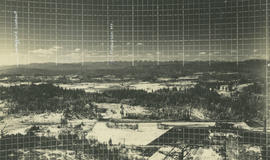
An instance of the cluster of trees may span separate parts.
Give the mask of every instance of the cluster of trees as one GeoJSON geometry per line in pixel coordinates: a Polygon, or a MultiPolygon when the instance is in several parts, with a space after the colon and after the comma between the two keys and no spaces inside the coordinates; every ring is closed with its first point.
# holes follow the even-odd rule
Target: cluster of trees
{"type": "Polygon", "coordinates": [[[131,124],[127,123],[123,123],[111,122],[107,122],[106,125],[108,128],[113,128],[124,129],[128,129],[137,130],[139,127],[137,123],[135,124],[129,123],[131,124]]]}
{"type": "MultiPolygon", "coordinates": [[[[87,156],[91,159],[103,160],[104,159],[113,160],[118,159],[129,160],[129,158],[123,155],[121,149],[115,148],[110,147],[107,143],[101,143],[94,139],[79,138],[81,137],[76,134],[66,133],[68,134],[61,134],[57,137],[36,136],[33,131],[29,131],[26,135],[19,134],[13,135],[7,135],[0,138],[0,144],[9,144],[7,145],[0,145],[0,157],[5,157],[10,154],[13,157],[8,157],[8,159],[22,159],[22,153],[18,153],[20,149],[26,150],[29,149],[31,153],[33,148],[40,149],[66,150],[75,151],[76,159],[85,159],[81,157],[87,156]],[[18,143],[14,143],[15,140],[18,143]]],[[[28,158],[34,158],[35,156],[34,154],[28,158]]]]}
{"type": "Polygon", "coordinates": [[[155,92],[149,93],[145,91],[141,90],[124,89],[114,90],[110,90],[100,93],[91,94],[92,99],[97,102],[118,103],[122,103],[124,98],[126,100],[124,102],[130,105],[138,105],[145,106],[152,110],[154,114],[155,113],[161,113],[158,118],[165,118],[167,117],[173,119],[182,119],[180,118],[188,119],[185,115],[178,117],[180,113],[185,113],[187,109],[196,108],[201,109],[205,109],[209,114],[209,118],[214,119],[247,120],[253,118],[257,118],[262,119],[264,102],[264,98],[261,96],[257,96],[248,92],[244,92],[234,97],[223,97],[218,94],[214,91],[204,87],[200,85],[196,85],[196,86],[185,91],[180,91],[175,88],[173,89],[162,89],[155,92]],[[176,110],[179,114],[176,114],[176,110]]]}
{"type": "Polygon", "coordinates": [[[6,87],[0,87],[0,93],[4,93],[0,95],[0,99],[8,101],[9,109],[9,113],[30,112],[42,113],[45,112],[63,112],[67,115],[72,113],[77,114],[83,115],[88,117],[95,116],[95,106],[91,102],[91,101],[85,92],[81,90],[69,90],[58,87],[51,84],[46,84],[36,85],[32,84],[30,85],[26,85],[6,87]]]}
{"type": "Polygon", "coordinates": [[[201,87],[198,85],[194,88],[192,88],[185,91],[180,91],[175,88],[171,89],[167,89],[167,88],[159,90],[155,92],[149,93],[143,90],[125,89],[112,90],[108,90],[102,93],[95,93],[91,95],[95,101],[100,102],[106,102],[110,101],[111,102],[118,103],[122,102],[123,99],[127,99],[129,100],[127,102],[131,105],[140,105],[150,107],[155,107],[159,108],[169,106],[179,106],[188,104],[193,103],[201,102],[203,99],[207,98],[206,100],[210,101],[211,102],[219,100],[219,96],[216,92],[212,92],[205,88],[201,87]]]}
{"type": "Polygon", "coordinates": [[[64,112],[65,117],[81,116],[95,118],[98,116],[98,108],[90,102],[115,103],[126,103],[130,105],[139,105],[147,107],[154,113],[149,118],[158,119],[173,119],[177,120],[182,119],[188,119],[190,114],[186,114],[186,111],[193,108],[204,109],[211,119],[219,119],[248,120],[252,118],[263,119],[265,102],[264,97],[257,93],[261,92],[260,88],[256,87],[249,87],[243,92],[239,93],[233,97],[223,97],[218,94],[204,85],[200,83],[193,88],[182,91],[176,88],[170,89],[166,88],[153,92],[149,93],[143,90],[123,89],[107,90],[102,93],[86,93],[82,90],[70,90],[61,88],[50,84],[13,86],[9,87],[0,87],[0,100],[4,100],[8,101],[9,109],[9,113],[30,112],[40,113],[47,112],[64,112]]]}

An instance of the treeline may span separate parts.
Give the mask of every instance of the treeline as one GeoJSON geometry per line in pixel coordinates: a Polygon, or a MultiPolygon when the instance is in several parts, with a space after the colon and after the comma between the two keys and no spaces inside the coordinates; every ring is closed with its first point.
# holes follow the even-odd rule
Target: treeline
{"type": "Polygon", "coordinates": [[[7,87],[0,87],[0,100],[6,100],[8,103],[9,113],[30,112],[40,113],[47,112],[64,112],[65,117],[68,118],[74,116],[82,116],[92,118],[96,118],[98,114],[97,106],[93,105],[92,102],[103,103],[125,103],[131,105],[139,105],[147,107],[151,110],[155,118],[163,118],[178,119],[184,116],[185,118],[187,107],[189,111],[193,108],[201,109],[205,110],[210,118],[213,119],[248,120],[252,118],[263,119],[265,102],[264,97],[259,95],[254,94],[254,88],[248,88],[248,92],[237,93],[231,97],[223,97],[217,94],[214,90],[210,90],[202,85],[199,84],[192,88],[182,91],[176,88],[170,89],[165,88],[151,93],[142,90],[124,89],[108,90],[101,93],[86,93],[82,90],[71,90],[65,89],[49,84],[15,86],[7,87]]]}
{"type": "Polygon", "coordinates": [[[61,112],[63,111],[68,112],[72,112],[89,117],[94,116],[94,106],[91,102],[86,93],[82,90],[71,90],[65,89],[55,86],[52,84],[46,84],[36,85],[32,84],[30,85],[26,85],[6,87],[0,87],[0,94],[1,92],[0,99],[3,100],[7,100],[9,107],[9,113],[28,112],[61,112]]]}
{"type": "Polygon", "coordinates": [[[160,108],[168,106],[179,106],[189,104],[198,104],[202,102],[207,103],[207,104],[211,102],[217,103],[220,99],[220,96],[215,92],[209,91],[208,89],[201,87],[197,85],[193,88],[188,89],[185,91],[180,91],[176,88],[171,89],[167,89],[167,88],[159,90],[155,92],[150,93],[143,90],[126,89],[110,90],[105,91],[102,93],[95,93],[91,95],[94,101],[99,102],[121,103],[123,101],[128,103],[131,105],[140,105],[148,107],[160,108]]]}
{"type": "Polygon", "coordinates": [[[137,80],[150,81],[155,81],[159,77],[163,77],[176,78],[181,76],[185,76],[200,72],[206,73],[207,72],[238,72],[248,77],[248,78],[252,78],[259,77],[259,79],[264,79],[265,75],[263,74],[265,69],[265,61],[259,60],[251,60],[247,61],[239,62],[238,66],[236,62],[228,62],[212,61],[210,67],[208,61],[201,61],[187,62],[183,68],[182,63],[178,61],[170,62],[161,62],[159,66],[154,63],[150,62],[137,62],[135,66],[129,66],[125,63],[117,62],[111,65],[107,68],[91,70],[87,72],[82,72],[84,76],[84,80],[90,80],[94,77],[100,77],[106,75],[114,75],[118,78],[124,78],[128,75],[129,77],[137,80]]]}
{"type": "Polygon", "coordinates": [[[155,92],[149,93],[145,91],[141,90],[125,89],[114,90],[110,90],[100,93],[91,94],[92,99],[97,102],[104,103],[126,103],[130,105],[137,105],[146,106],[154,112],[162,111],[162,115],[168,115],[171,119],[175,119],[171,116],[178,116],[178,114],[173,114],[177,112],[182,112],[186,107],[193,108],[203,109],[208,112],[211,119],[234,120],[248,120],[254,118],[262,119],[264,102],[264,98],[261,96],[257,96],[250,93],[240,93],[231,97],[223,97],[219,95],[214,91],[210,91],[210,90],[199,85],[197,85],[193,88],[188,89],[185,91],[180,91],[175,88],[173,89],[162,89],[155,92]],[[172,112],[170,113],[164,113],[166,112],[172,112]]]}
{"type": "Polygon", "coordinates": [[[76,159],[86,159],[82,157],[88,157],[87,159],[108,160],[114,160],[118,159],[129,160],[129,158],[122,153],[121,148],[120,149],[113,147],[109,146],[109,144],[103,143],[98,142],[97,140],[93,139],[80,138],[80,136],[76,134],[60,134],[57,138],[55,137],[38,136],[30,131],[25,135],[20,134],[12,135],[6,135],[0,138],[0,144],[6,144],[4,145],[0,145],[0,157],[7,157],[8,159],[12,159],[16,160],[21,159],[28,154],[27,157],[31,158],[35,158],[36,156],[33,149],[47,150],[51,150],[74,151],[76,159]],[[24,153],[20,152],[20,150],[29,151],[24,153]]]}

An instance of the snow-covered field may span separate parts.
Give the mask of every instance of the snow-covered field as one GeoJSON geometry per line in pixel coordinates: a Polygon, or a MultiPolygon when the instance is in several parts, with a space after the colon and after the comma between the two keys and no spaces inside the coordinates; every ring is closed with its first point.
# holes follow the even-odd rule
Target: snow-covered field
{"type": "MultiPolygon", "coordinates": [[[[192,149],[190,150],[190,154],[185,157],[186,158],[190,158],[196,160],[222,160],[223,158],[217,152],[212,149],[214,148],[208,147],[210,148],[204,147],[205,148],[199,147],[201,148],[192,149]]],[[[154,154],[148,159],[151,160],[174,160],[175,158],[174,156],[177,156],[178,155],[176,154],[181,152],[181,149],[177,148],[169,147],[162,147],[154,154]],[[174,153],[175,153],[175,155],[171,155],[174,153]],[[170,155],[172,156],[167,156],[170,155]]],[[[185,153],[186,155],[186,152],[185,153]]]]}
{"type": "MultiPolygon", "coordinates": [[[[122,144],[135,146],[146,145],[148,144],[168,131],[164,129],[158,129],[157,123],[138,123],[138,130],[126,129],[108,128],[105,122],[98,122],[97,120],[81,119],[73,119],[68,121],[68,125],[65,127],[59,127],[62,115],[61,113],[47,113],[45,114],[15,115],[11,115],[4,117],[4,119],[0,121],[0,129],[5,128],[6,134],[15,134],[19,133],[25,135],[30,128],[35,124],[39,125],[40,131],[38,134],[45,136],[53,136],[57,138],[60,133],[68,130],[72,132],[81,131],[86,132],[86,138],[91,139],[96,139],[102,143],[108,143],[111,138],[113,144],[122,144]],[[74,129],[76,125],[81,125],[81,129],[74,129]]],[[[190,156],[194,159],[201,160],[209,160],[211,159],[220,160],[221,156],[212,147],[205,147],[201,148],[193,149],[192,148],[190,156]]],[[[59,157],[55,159],[74,159],[74,151],[48,150],[36,150],[31,150],[31,155],[36,154],[40,156],[48,159],[56,157],[59,157]]],[[[164,122],[161,124],[164,124],[171,126],[196,127],[207,127],[214,126],[216,122],[164,122]]],[[[150,160],[157,160],[161,159],[164,160],[166,156],[164,153],[168,153],[173,148],[167,147],[162,147],[155,153],[150,158],[150,160]]],[[[245,152],[246,152],[258,155],[261,153],[261,148],[254,146],[245,146],[245,152]]],[[[238,123],[234,123],[234,127],[239,127],[247,129],[248,127],[244,122],[240,122],[238,123]]],[[[104,105],[111,109],[116,108],[120,108],[118,104],[109,105],[107,104],[99,104],[104,105]]],[[[23,150],[23,155],[27,156],[30,152],[26,150],[23,150]]],[[[140,112],[141,112],[145,109],[138,107],[140,112]]],[[[172,150],[176,152],[180,150],[176,148],[172,150]]],[[[170,160],[169,156],[165,160],[170,160]]],[[[131,111],[137,112],[135,111],[131,109],[131,111]]],[[[130,106],[125,107],[129,108],[130,106]]]]}
{"type": "MultiPolygon", "coordinates": [[[[0,129],[4,129],[5,133],[5,134],[9,135],[14,134],[20,134],[25,135],[30,128],[34,125],[36,125],[40,127],[40,134],[46,136],[53,136],[58,137],[58,136],[61,132],[62,131],[68,129],[66,128],[60,128],[58,127],[60,124],[62,116],[62,113],[43,113],[45,114],[40,114],[20,115],[9,115],[3,118],[4,119],[0,121],[0,129]]],[[[69,126],[67,126],[71,128],[73,127],[80,124],[84,124],[81,129],[84,131],[91,131],[93,127],[96,122],[96,120],[84,119],[74,119],[69,121],[68,122],[69,126]]]]}
{"type": "Polygon", "coordinates": [[[199,79],[200,76],[198,75],[189,75],[191,76],[186,76],[178,77],[177,80],[195,80],[199,79]]]}
{"type": "MultiPolygon", "coordinates": [[[[237,160],[239,159],[243,160],[248,159],[260,159],[261,155],[261,148],[257,146],[244,145],[240,145],[235,148],[233,148],[237,146],[233,146],[231,149],[228,145],[226,149],[226,153],[227,159],[233,160],[237,160]]],[[[189,153],[188,155],[186,151],[184,154],[186,155],[185,159],[202,160],[223,160],[225,156],[221,156],[221,155],[220,151],[222,146],[214,145],[210,146],[207,146],[190,149],[189,150],[188,149],[189,153]]],[[[175,148],[167,146],[168,147],[162,147],[149,158],[149,160],[174,160],[182,150],[179,148],[175,147],[175,148]]]]}
{"type": "Polygon", "coordinates": [[[128,87],[132,89],[143,90],[147,92],[152,92],[152,91],[154,92],[161,89],[166,88],[166,87],[167,86],[162,83],[158,83],[142,82],[137,82],[139,83],[132,84],[128,87]]]}
{"type": "Polygon", "coordinates": [[[120,83],[74,83],[72,84],[54,84],[57,86],[67,89],[81,89],[85,91],[86,92],[90,93],[101,92],[107,89],[115,89],[113,88],[118,89],[123,88],[120,83]]]}
{"type": "Polygon", "coordinates": [[[197,149],[192,149],[191,151],[191,155],[188,157],[192,157],[193,159],[202,160],[223,160],[223,158],[215,151],[214,151],[212,147],[207,148],[207,147],[201,147],[197,149]]]}
{"type": "MultiPolygon", "coordinates": [[[[56,149],[58,150],[41,149],[37,149],[35,150],[18,150],[18,152],[22,154],[18,159],[21,160],[29,159],[32,158],[46,160],[52,160],[50,159],[59,160],[72,160],[76,159],[76,155],[75,151],[69,150],[62,150],[56,149]]],[[[88,156],[87,157],[82,155],[81,158],[83,160],[94,160],[88,156]]]]}
{"type": "MultiPolygon", "coordinates": [[[[190,80],[184,80],[180,79],[179,81],[163,81],[157,82],[135,81],[131,81],[122,83],[118,82],[110,82],[112,83],[105,82],[101,82],[95,83],[91,82],[77,83],[69,83],[67,84],[57,83],[53,85],[58,86],[67,89],[81,89],[85,91],[86,92],[91,93],[102,92],[106,90],[115,89],[127,88],[139,90],[143,90],[150,93],[150,92],[154,92],[161,89],[167,88],[171,88],[175,87],[181,90],[194,87],[194,86],[198,83],[190,80]]],[[[6,87],[24,85],[29,85],[32,83],[26,82],[11,82],[13,83],[5,82],[0,82],[0,86],[6,87]]],[[[41,82],[37,83],[33,83],[37,85],[47,83],[45,82],[41,82]]]]}
{"type": "Polygon", "coordinates": [[[83,83],[63,84],[54,84],[56,85],[63,88],[70,89],[82,89],[90,93],[99,92],[103,92],[104,90],[115,89],[128,88],[130,89],[143,90],[150,93],[150,92],[154,92],[161,89],[167,88],[171,88],[175,87],[179,89],[188,88],[194,87],[196,84],[196,82],[190,81],[189,80],[185,81],[181,80],[182,81],[172,82],[165,82],[155,83],[151,82],[139,81],[137,82],[133,81],[122,83],[83,83]]]}
{"type": "Polygon", "coordinates": [[[15,134],[19,133],[23,135],[25,135],[27,131],[32,125],[33,124],[49,124],[51,125],[60,123],[60,121],[62,114],[58,113],[48,113],[44,114],[31,114],[26,116],[22,115],[9,115],[4,117],[3,120],[0,121],[0,129],[5,129],[3,130],[7,133],[5,134],[15,134]]]}
{"type": "MultiPolygon", "coordinates": [[[[0,82],[0,86],[3,87],[5,87],[18,86],[23,85],[30,85],[33,83],[30,82],[0,82]]],[[[34,82],[33,84],[38,85],[42,84],[46,84],[46,82],[36,82],[35,84],[34,82]]]]}
{"type": "Polygon", "coordinates": [[[139,126],[138,130],[125,129],[121,129],[109,128],[107,127],[105,122],[97,122],[95,126],[92,131],[88,133],[87,137],[89,138],[93,137],[99,141],[100,142],[108,142],[111,137],[111,139],[113,144],[120,144],[118,143],[129,145],[146,145],[150,143],[152,141],[166,132],[167,130],[158,129],[156,123],[140,123],[138,124],[139,126]]]}
{"type": "Polygon", "coordinates": [[[186,80],[188,81],[179,81],[173,82],[157,83],[144,82],[140,82],[133,84],[129,85],[129,88],[133,89],[142,90],[143,90],[150,93],[150,92],[154,92],[158,90],[166,88],[170,88],[170,89],[175,87],[176,88],[180,90],[185,89],[191,88],[195,86],[197,83],[192,81],[186,80]]]}
{"type": "Polygon", "coordinates": [[[27,82],[14,82],[10,83],[6,82],[0,82],[0,86],[6,87],[15,86],[24,85],[28,85],[31,83],[27,82]]]}
{"type": "MultiPolygon", "coordinates": [[[[103,108],[107,110],[105,114],[104,112],[102,115],[104,119],[112,118],[115,119],[121,119],[121,115],[120,112],[121,108],[121,104],[111,103],[96,103],[94,104],[98,106],[98,108],[103,108]]],[[[124,104],[123,103],[124,113],[134,113],[138,114],[149,115],[150,113],[150,111],[145,108],[141,106],[132,106],[124,104]]]]}

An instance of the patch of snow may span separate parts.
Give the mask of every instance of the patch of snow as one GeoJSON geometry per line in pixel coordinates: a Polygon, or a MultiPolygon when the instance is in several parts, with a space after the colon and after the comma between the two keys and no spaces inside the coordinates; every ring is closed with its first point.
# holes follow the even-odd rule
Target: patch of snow
{"type": "Polygon", "coordinates": [[[150,93],[151,92],[153,91],[154,92],[161,89],[166,88],[166,86],[159,83],[142,82],[141,82],[133,84],[132,84],[128,87],[132,88],[130,89],[143,90],[150,93]]]}
{"type": "MultiPolygon", "coordinates": [[[[49,159],[66,160],[72,160],[76,159],[75,155],[76,157],[75,151],[69,150],[63,150],[57,149],[59,150],[40,149],[35,149],[37,150],[30,150],[32,151],[26,150],[17,150],[23,154],[23,158],[21,159],[24,159],[24,157],[28,157],[28,154],[35,155],[37,155],[36,158],[45,159],[49,159]]],[[[87,159],[91,160],[89,157],[87,159]]]]}
{"type": "Polygon", "coordinates": [[[170,126],[187,127],[211,127],[215,126],[215,122],[163,122],[161,124],[167,125],[170,126]]]}
{"type": "Polygon", "coordinates": [[[162,147],[149,158],[148,160],[173,160],[175,159],[166,155],[170,154],[172,152],[180,152],[182,151],[178,148],[175,148],[171,147],[167,146],[169,147],[162,147]]]}
{"type": "Polygon", "coordinates": [[[181,80],[197,80],[199,77],[199,75],[190,75],[192,76],[187,76],[179,77],[176,79],[181,80]]]}
{"type": "Polygon", "coordinates": [[[3,81],[8,80],[8,77],[2,77],[4,78],[0,78],[0,81],[3,81]]]}
{"type": "Polygon", "coordinates": [[[234,122],[233,125],[234,128],[246,129],[247,130],[251,130],[253,129],[244,122],[234,122]]]}
{"type": "Polygon", "coordinates": [[[223,158],[215,151],[214,151],[212,147],[208,148],[204,148],[200,147],[199,149],[192,149],[191,154],[189,157],[191,157],[195,160],[223,160],[223,158]]]}
{"type": "Polygon", "coordinates": [[[173,80],[172,78],[161,77],[156,80],[159,81],[165,82],[173,80]]]}
{"type": "Polygon", "coordinates": [[[248,87],[249,86],[254,85],[254,83],[245,83],[247,84],[242,84],[237,86],[237,90],[238,92],[242,92],[244,88],[248,87]]]}
{"type": "Polygon", "coordinates": [[[20,122],[27,123],[31,123],[36,124],[34,123],[40,124],[38,123],[43,124],[56,124],[61,122],[62,113],[45,113],[41,114],[31,114],[27,116],[22,116],[24,117],[18,118],[22,121],[20,122]]]}
{"type": "Polygon", "coordinates": [[[250,152],[261,153],[261,148],[258,146],[251,146],[247,148],[247,151],[250,152]]]}
{"type": "MultiPolygon", "coordinates": [[[[106,113],[103,114],[103,118],[110,118],[117,119],[121,119],[121,115],[120,113],[121,107],[120,109],[121,104],[113,103],[93,103],[99,107],[97,108],[103,108],[107,109],[106,113]]],[[[124,113],[132,113],[148,115],[150,114],[150,111],[145,108],[141,106],[132,106],[124,104],[122,104],[124,109],[124,113]]]]}
{"type": "Polygon", "coordinates": [[[56,124],[60,123],[61,118],[62,114],[58,113],[45,113],[43,114],[31,114],[26,116],[20,115],[11,115],[5,116],[3,120],[0,121],[0,129],[4,129],[8,135],[11,134],[15,134],[19,133],[25,135],[28,129],[34,124],[50,124],[52,128],[54,125],[51,124],[56,124]]]}
{"type": "Polygon", "coordinates": [[[107,143],[111,137],[111,139],[113,144],[120,144],[118,143],[129,145],[146,145],[150,143],[152,141],[166,132],[167,130],[158,129],[156,123],[139,123],[139,129],[137,130],[121,129],[109,128],[107,127],[105,122],[97,122],[95,126],[92,131],[88,133],[87,137],[89,138],[93,137],[99,141],[99,142],[103,142],[107,143]]]}
{"type": "Polygon", "coordinates": [[[85,92],[92,93],[104,91],[104,90],[114,88],[123,88],[120,83],[74,83],[72,84],[56,84],[54,85],[58,86],[62,88],[69,89],[81,89],[85,91],[85,92]]]}
{"type": "MultiPolygon", "coordinates": [[[[204,148],[200,147],[201,148],[191,149],[190,153],[191,154],[184,158],[191,159],[189,158],[196,160],[222,160],[223,158],[215,151],[211,148],[203,147],[204,148]]],[[[169,153],[176,153],[174,154],[176,157],[177,153],[181,152],[181,149],[179,148],[167,147],[163,147],[161,148],[148,159],[151,160],[174,160],[175,157],[170,156],[166,156],[171,154],[169,153]]]]}
{"type": "Polygon", "coordinates": [[[13,135],[17,134],[26,135],[27,130],[28,130],[32,127],[28,125],[21,125],[23,126],[18,126],[18,129],[17,127],[12,129],[10,128],[8,129],[8,133],[6,134],[10,135],[15,134],[13,135]]]}
{"type": "Polygon", "coordinates": [[[57,86],[67,89],[81,89],[85,91],[90,93],[103,92],[104,90],[115,89],[127,88],[139,90],[143,90],[150,93],[151,92],[153,91],[154,92],[161,89],[168,88],[176,87],[180,89],[184,87],[186,88],[190,88],[195,86],[198,83],[188,80],[180,80],[182,81],[172,82],[168,82],[166,81],[158,83],[154,83],[142,81],[136,82],[138,81],[131,81],[123,83],[115,83],[117,82],[109,83],[102,83],[104,82],[96,83],[82,83],[58,84],[54,84],[57,86]]]}
{"type": "Polygon", "coordinates": [[[202,109],[193,108],[191,112],[191,116],[197,119],[204,120],[209,120],[209,118],[203,113],[205,112],[207,112],[202,109]]]}
{"type": "Polygon", "coordinates": [[[28,85],[31,83],[27,82],[11,82],[13,83],[5,82],[0,82],[0,86],[5,87],[17,86],[24,85],[28,85]]]}

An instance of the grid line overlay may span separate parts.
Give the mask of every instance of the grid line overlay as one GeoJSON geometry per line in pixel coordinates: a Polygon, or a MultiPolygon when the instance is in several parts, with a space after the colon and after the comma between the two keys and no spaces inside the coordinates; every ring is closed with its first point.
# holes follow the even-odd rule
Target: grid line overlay
{"type": "MultiPolygon", "coordinates": [[[[99,61],[107,61],[104,58],[108,52],[110,44],[109,24],[103,23],[112,20],[114,24],[114,57],[116,61],[121,60],[127,61],[131,54],[128,53],[131,49],[137,61],[142,60],[148,56],[148,60],[157,61],[159,55],[161,61],[170,61],[175,60],[184,61],[199,58],[198,60],[206,61],[223,59],[228,60],[239,61],[251,57],[260,58],[264,57],[265,41],[265,6],[266,1],[241,0],[237,1],[203,1],[198,0],[186,1],[178,1],[170,0],[166,3],[157,1],[148,0],[142,1],[134,1],[134,4],[126,2],[117,3],[113,1],[99,4],[94,1],[61,2],[51,1],[25,1],[7,1],[2,6],[4,13],[2,17],[4,20],[2,24],[3,29],[1,42],[3,41],[1,48],[8,56],[14,56],[15,46],[10,42],[15,40],[12,36],[14,32],[11,26],[14,25],[14,16],[10,13],[18,8],[18,14],[19,26],[18,31],[20,43],[18,52],[20,61],[19,64],[26,64],[27,62],[25,53],[30,52],[29,56],[34,62],[38,62],[40,56],[45,56],[37,50],[47,50],[55,48],[55,61],[52,56],[46,57],[46,61],[58,63],[58,58],[60,58],[62,63],[68,63],[71,59],[72,52],[81,52],[85,55],[85,61],[95,60],[95,57],[100,57],[99,61]],[[30,19],[22,18],[26,12],[30,12],[30,19]],[[27,26],[28,20],[30,24],[29,37],[28,39],[27,26]],[[82,51],[82,46],[77,43],[83,44],[85,52],[82,51]],[[65,4],[66,8],[56,6],[65,4]],[[76,33],[81,31],[81,35],[76,33]],[[154,46],[159,43],[159,47],[154,46]],[[56,30],[60,27],[61,31],[56,30]],[[68,18],[71,14],[72,18],[68,18]],[[55,23],[51,22],[55,19],[55,23]]],[[[82,62],[81,58],[73,61],[82,62]]]]}
{"type": "MultiPolygon", "coordinates": [[[[169,148],[173,151],[174,148],[189,147],[193,148],[206,147],[212,148],[217,151],[224,151],[223,155],[229,159],[241,159],[243,158],[252,160],[253,159],[265,159],[269,158],[269,147],[265,146],[266,139],[264,132],[223,129],[219,128],[203,128],[177,127],[175,126],[168,130],[167,132],[146,145],[129,145],[122,143],[123,144],[112,145],[104,143],[100,143],[94,138],[96,137],[86,138],[85,133],[69,134],[61,134],[56,138],[49,133],[42,135],[36,135],[29,133],[25,135],[21,135],[19,134],[2,137],[0,142],[1,150],[0,149],[1,159],[44,159],[45,155],[41,153],[55,154],[55,158],[60,155],[63,157],[71,157],[75,155],[76,159],[84,157],[95,159],[107,159],[105,158],[114,159],[147,159],[146,157],[138,156],[134,150],[141,149],[147,154],[155,153],[160,148],[169,148]],[[251,145],[256,148],[262,150],[261,154],[252,154],[252,152],[245,154],[245,150],[247,145],[251,145]],[[134,152],[133,155],[125,151],[134,152]],[[229,154],[233,152],[235,154],[229,154]],[[184,142],[185,146],[182,145],[184,142]]],[[[172,156],[173,152],[163,152],[164,155],[168,156],[172,156]]]]}
{"type": "Polygon", "coordinates": [[[132,67],[141,61],[155,61],[157,66],[163,61],[174,61],[185,67],[187,61],[207,61],[210,67],[213,61],[231,61],[236,62],[236,68],[241,61],[251,59],[265,59],[266,67],[266,98],[264,131],[247,131],[216,128],[194,128],[166,125],[156,126],[169,129],[168,130],[148,144],[139,146],[121,144],[117,145],[112,145],[108,143],[100,143],[93,137],[89,138],[83,133],[66,133],[57,137],[51,136],[50,134],[37,136],[30,132],[25,135],[1,135],[0,144],[0,159],[44,159],[44,152],[56,155],[56,151],[62,150],[61,157],[81,159],[81,158],[96,159],[148,159],[142,156],[138,157],[134,151],[140,149],[145,155],[158,151],[165,156],[164,160],[170,157],[177,158],[181,156],[176,148],[188,149],[190,150],[204,146],[212,147],[214,151],[230,151],[234,157],[230,157],[222,152],[227,159],[270,159],[270,151],[268,130],[269,126],[269,66],[269,0],[131,0],[5,0],[0,5],[0,54],[0,63],[7,65],[12,64],[18,67],[32,63],[45,63],[50,62],[55,63],[56,67],[61,69],[59,64],[70,63],[80,63],[83,71],[86,62],[105,62],[109,65],[122,61],[129,61],[132,67]],[[262,154],[244,154],[247,144],[251,145],[255,148],[260,150],[262,154]],[[130,157],[125,154],[133,152],[130,157]],[[189,145],[182,146],[183,142],[189,145]]]}

